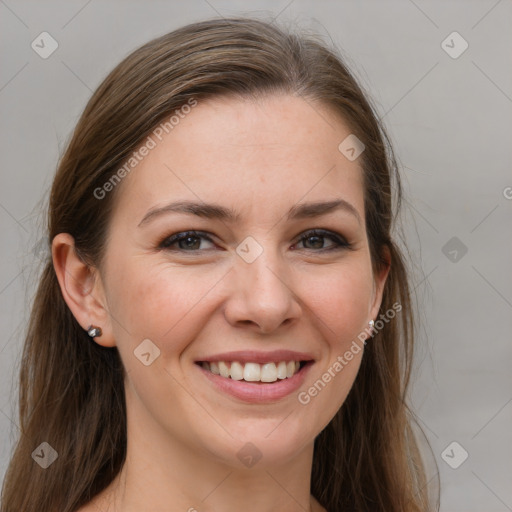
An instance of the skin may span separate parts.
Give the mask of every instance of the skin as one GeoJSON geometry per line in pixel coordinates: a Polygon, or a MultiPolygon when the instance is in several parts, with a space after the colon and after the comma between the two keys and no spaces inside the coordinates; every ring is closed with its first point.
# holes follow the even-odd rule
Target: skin
{"type": "Polygon", "coordinates": [[[218,98],[201,102],[167,135],[119,185],[102,268],[87,268],[75,254],[71,235],[63,233],[53,239],[53,261],[64,298],[82,328],[97,324],[104,333],[90,342],[118,348],[127,373],[126,381],[128,445],[126,464],[115,482],[80,511],[122,511],[299,511],[324,510],[309,493],[314,440],[343,403],[355,379],[364,350],[360,351],[306,406],[298,403],[297,392],[270,404],[249,404],[217,390],[196,368],[194,361],[203,356],[235,350],[264,350],[287,349],[311,353],[315,361],[299,391],[307,390],[351,345],[378,314],[389,266],[376,275],[372,270],[364,216],[362,172],[357,159],[351,162],[340,153],[337,145],[351,133],[348,127],[326,107],[287,94],[253,100],[218,98]],[[148,210],[178,200],[213,202],[237,211],[241,216],[235,223],[180,213],[165,213],[138,226],[148,210]],[[287,221],[286,212],[299,203],[333,200],[342,198],[353,206],[359,217],[341,209],[316,217],[287,221]],[[193,239],[193,251],[184,242],[162,250],[158,244],[169,235],[189,230],[206,231],[212,239],[193,239]],[[253,263],[246,263],[235,250],[248,235],[254,238],[264,251],[253,263]],[[143,339],[149,339],[160,348],[160,356],[146,367],[133,353],[143,339]],[[345,238],[352,245],[325,252],[322,248],[338,247],[331,237],[300,239],[312,228],[328,230],[345,238]],[[263,456],[251,469],[242,465],[236,454],[248,441],[254,444],[263,456]]]}

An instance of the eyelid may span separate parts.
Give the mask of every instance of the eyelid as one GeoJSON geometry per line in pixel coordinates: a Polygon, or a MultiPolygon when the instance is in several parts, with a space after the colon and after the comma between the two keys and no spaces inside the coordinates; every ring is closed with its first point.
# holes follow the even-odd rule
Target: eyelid
{"type": "Polygon", "coordinates": [[[346,238],[342,235],[340,233],[322,228],[313,228],[302,232],[296,243],[298,243],[310,237],[315,236],[326,238],[331,238],[335,243],[334,247],[319,249],[313,252],[326,252],[331,250],[342,249],[352,249],[352,244],[346,240],[346,238]]]}
{"type": "MultiPolygon", "coordinates": [[[[321,228],[311,228],[300,233],[293,245],[301,242],[312,236],[316,236],[325,238],[329,238],[334,241],[334,246],[326,248],[316,249],[296,249],[299,250],[309,250],[318,253],[344,249],[353,249],[352,244],[346,240],[344,236],[337,232],[321,228]]],[[[215,239],[215,235],[204,231],[196,230],[183,230],[166,236],[158,243],[157,247],[162,250],[170,250],[172,245],[188,237],[196,237],[205,239],[216,245],[215,239]]],[[[181,249],[175,249],[179,252],[201,252],[205,250],[194,250],[188,251],[181,249]]]]}
{"type": "MultiPolygon", "coordinates": [[[[185,230],[183,231],[176,232],[170,235],[165,236],[158,244],[158,248],[165,250],[170,250],[171,245],[185,238],[194,236],[199,238],[203,238],[207,240],[212,243],[215,243],[213,239],[213,235],[209,233],[204,231],[194,230],[185,230]],[[172,240],[169,244],[169,240],[172,240]]],[[[185,252],[199,252],[197,251],[182,251],[185,252]]]]}

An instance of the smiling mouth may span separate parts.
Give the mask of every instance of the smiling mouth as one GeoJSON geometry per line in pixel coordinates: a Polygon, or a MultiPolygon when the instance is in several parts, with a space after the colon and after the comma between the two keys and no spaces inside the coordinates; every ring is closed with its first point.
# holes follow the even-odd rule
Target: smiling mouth
{"type": "Polygon", "coordinates": [[[242,363],[238,361],[198,361],[196,364],[200,365],[203,369],[221,377],[237,381],[243,381],[257,383],[270,383],[291,378],[301,370],[304,366],[313,361],[289,361],[270,362],[262,364],[252,362],[242,363]]]}

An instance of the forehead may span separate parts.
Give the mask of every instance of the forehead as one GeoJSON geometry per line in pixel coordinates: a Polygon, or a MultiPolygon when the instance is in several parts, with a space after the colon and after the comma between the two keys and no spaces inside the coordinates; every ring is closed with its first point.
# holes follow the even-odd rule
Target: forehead
{"type": "Polygon", "coordinates": [[[123,180],[119,189],[116,210],[122,210],[124,219],[134,222],[142,217],[148,208],[160,205],[177,198],[221,202],[241,212],[259,209],[259,217],[278,215],[281,207],[286,209],[303,198],[310,201],[334,197],[341,197],[350,201],[364,217],[363,204],[362,173],[357,160],[351,162],[339,151],[338,146],[351,132],[342,119],[323,105],[292,96],[282,95],[258,99],[218,98],[198,101],[194,107],[182,111],[172,119],[166,117],[167,124],[156,127],[143,144],[149,148],[123,180]]]}

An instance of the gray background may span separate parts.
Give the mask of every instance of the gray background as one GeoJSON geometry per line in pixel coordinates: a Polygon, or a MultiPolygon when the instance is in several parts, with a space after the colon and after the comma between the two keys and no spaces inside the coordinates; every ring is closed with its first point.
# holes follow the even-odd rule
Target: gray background
{"type": "MultiPolygon", "coordinates": [[[[60,152],[90,95],[111,68],[141,43],[190,22],[219,15],[258,14],[318,32],[342,49],[357,76],[371,94],[395,144],[401,162],[408,200],[402,217],[415,266],[413,280],[422,322],[411,394],[412,403],[433,450],[438,469],[431,469],[432,484],[439,470],[442,512],[503,512],[512,509],[512,398],[511,373],[512,289],[511,254],[512,175],[511,171],[512,71],[510,60],[512,45],[512,4],[510,0],[450,1],[332,1],[280,0],[264,1],[192,0],[187,2],[89,1],[31,2],[0,0],[1,69],[0,74],[1,150],[0,224],[1,228],[0,309],[0,478],[4,473],[17,431],[16,380],[29,303],[35,288],[41,253],[43,207],[60,152]],[[60,46],[48,59],[42,59],[31,47],[31,43],[42,31],[48,31],[60,46]],[[444,40],[456,30],[470,45],[458,58],[453,58],[441,47],[444,40]],[[447,465],[460,463],[463,448],[470,455],[456,470],[447,465]]],[[[447,39],[452,52],[461,48],[461,40],[447,39]]]]}

